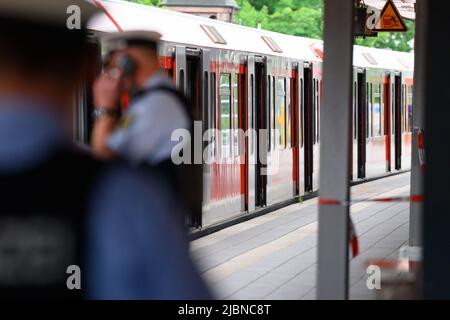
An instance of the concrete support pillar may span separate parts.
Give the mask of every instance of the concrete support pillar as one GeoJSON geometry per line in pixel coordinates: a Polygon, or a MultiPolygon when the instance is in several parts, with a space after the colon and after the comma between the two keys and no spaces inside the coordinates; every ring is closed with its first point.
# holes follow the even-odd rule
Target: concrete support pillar
{"type": "Polygon", "coordinates": [[[450,49],[450,42],[444,36],[450,34],[450,21],[448,17],[448,11],[443,1],[430,0],[426,1],[420,1],[419,14],[424,13],[421,23],[425,23],[427,31],[422,49],[425,56],[423,62],[427,66],[422,78],[425,82],[423,96],[426,117],[425,122],[426,126],[425,139],[426,160],[425,183],[425,197],[423,221],[423,298],[428,299],[450,299],[450,277],[448,273],[450,269],[450,238],[449,234],[450,228],[450,152],[449,141],[450,133],[449,128],[450,110],[448,93],[450,86],[450,61],[449,57],[450,49]]]}
{"type": "Polygon", "coordinates": [[[320,182],[319,198],[340,201],[345,205],[319,204],[318,270],[317,299],[348,299],[348,252],[349,218],[349,178],[352,90],[353,28],[353,0],[325,0],[324,29],[324,65],[323,69],[324,97],[321,113],[320,182]]]}

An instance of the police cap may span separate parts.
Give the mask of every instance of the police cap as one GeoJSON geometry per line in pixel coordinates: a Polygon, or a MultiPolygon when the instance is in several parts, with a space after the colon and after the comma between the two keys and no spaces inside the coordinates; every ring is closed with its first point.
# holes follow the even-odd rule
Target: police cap
{"type": "Polygon", "coordinates": [[[126,31],[124,32],[111,33],[103,37],[102,42],[103,48],[106,55],[110,54],[115,51],[125,49],[129,47],[135,46],[148,47],[157,50],[157,48],[161,38],[161,34],[151,31],[126,31]]]}

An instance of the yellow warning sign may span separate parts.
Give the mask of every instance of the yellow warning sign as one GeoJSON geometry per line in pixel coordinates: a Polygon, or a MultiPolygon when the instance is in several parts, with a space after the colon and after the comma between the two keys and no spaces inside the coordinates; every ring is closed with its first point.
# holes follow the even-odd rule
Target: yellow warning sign
{"type": "Polygon", "coordinates": [[[408,29],[402,17],[397,8],[392,0],[388,0],[382,10],[380,14],[378,22],[375,27],[372,31],[377,32],[404,32],[408,30],[408,29]]]}

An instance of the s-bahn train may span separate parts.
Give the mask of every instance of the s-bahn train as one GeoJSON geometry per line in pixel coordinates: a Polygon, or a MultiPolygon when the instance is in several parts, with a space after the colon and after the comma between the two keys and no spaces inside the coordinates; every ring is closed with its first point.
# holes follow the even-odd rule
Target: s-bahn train
{"type": "MultiPolygon", "coordinates": [[[[203,161],[197,190],[202,196],[202,212],[195,220],[196,227],[206,227],[291,201],[314,192],[318,189],[320,130],[320,118],[323,86],[322,75],[323,46],[321,41],[267,31],[117,0],[96,0],[95,2],[104,12],[88,26],[94,35],[93,44],[99,58],[102,49],[95,38],[103,33],[133,30],[153,30],[162,34],[162,42],[159,50],[161,65],[165,72],[192,101],[194,119],[201,122],[200,135],[210,129],[217,129],[221,134],[213,139],[209,149],[209,161],[203,161]],[[241,134],[253,129],[259,134],[241,134]],[[273,162],[278,170],[267,170],[273,162]]],[[[410,168],[412,119],[413,55],[408,53],[354,46],[354,78],[352,114],[352,148],[351,179],[356,181],[410,168]]],[[[90,116],[92,108],[90,89],[91,84],[89,80],[80,92],[77,107],[76,139],[81,142],[88,143],[92,120],[90,116]]]]}

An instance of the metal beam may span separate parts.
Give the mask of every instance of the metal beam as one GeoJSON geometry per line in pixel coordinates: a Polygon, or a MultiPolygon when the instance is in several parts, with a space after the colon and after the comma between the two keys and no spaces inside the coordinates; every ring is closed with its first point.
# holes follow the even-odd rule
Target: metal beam
{"type": "MultiPolygon", "coordinates": [[[[426,25],[423,20],[425,13],[425,7],[422,7],[422,0],[418,0],[416,4],[417,11],[416,18],[414,49],[415,54],[414,73],[413,102],[414,109],[413,112],[413,126],[411,162],[411,195],[419,195],[423,194],[424,175],[421,169],[418,152],[418,129],[425,131],[425,114],[424,89],[425,81],[424,77],[426,68],[425,57],[425,45],[426,25]]],[[[422,221],[423,203],[411,202],[410,207],[410,218],[409,241],[409,246],[416,247],[422,246],[422,221]]]]}
{"type": "Polygon", "coordinates": [[[450,33],[450,23],[448,17],[448,13],[442,1],[421,1],[419,9],[425,10],[424,21],[426,25],[427,32],[423,49],[427,66],[425,73],[424,101],[426,120],[425,145],[426,153],[425,190],[423,242],[424,255],[423,264],[423,293],[425,299],[450,299],[450,278],[447,274],[450,269],[450,256],[448,252],[450,245],[450,204],[449,200],[450,188],[450,150],[448,146],[450,110],[448,103],[448,93],[450,86],[450,60],[448,54],[450,50],[450,42],[441,37],[450,33]]]}
{"type": "MultiPolygon", "coordinates": [[[[332,199],[347,203],[349,199],[349,176],[351,123],[352,87],[353,33],[353,0],[325,0],[324,27],[324,63],[323,70],[324,92],[324,99],[321,113],[320,182],[319,199],[332,199]]],[[[348,257],[349,205],[333,205],[319,204],[318,270],[317,299],[348,299],[348,257]]]]}

